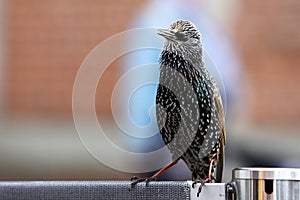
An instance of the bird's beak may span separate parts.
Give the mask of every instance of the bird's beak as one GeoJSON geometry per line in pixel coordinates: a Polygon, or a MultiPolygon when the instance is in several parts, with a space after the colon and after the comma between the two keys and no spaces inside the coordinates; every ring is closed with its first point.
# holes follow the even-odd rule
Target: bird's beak
{"type": "Polygon", "coordinates": [[[158,29],[157,32],[157,34],[169,40],[175,41],[176,39],[175,32],[171,31],[168,29],[158,29]]]}

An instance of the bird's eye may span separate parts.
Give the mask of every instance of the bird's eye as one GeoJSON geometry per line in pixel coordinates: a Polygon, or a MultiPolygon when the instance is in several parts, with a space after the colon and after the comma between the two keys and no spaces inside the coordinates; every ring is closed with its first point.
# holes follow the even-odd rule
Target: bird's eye
{"type": "Polygon", "coordinates": [[[188,40],[188,38],[185,34],[180,32],[176,32],[175,35],[177,38],[179,40],[184,42],[188,40]]]}

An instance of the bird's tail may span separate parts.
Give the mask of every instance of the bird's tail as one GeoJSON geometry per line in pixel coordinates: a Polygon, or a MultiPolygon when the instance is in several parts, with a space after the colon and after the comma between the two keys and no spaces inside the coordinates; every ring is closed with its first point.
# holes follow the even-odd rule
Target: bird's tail
{"type": "Polygon", "coordinates": [[[216,181],[217,183],[221,183],[222,181],[223,172],[223,168],[225,163],[225,152],[224,145],[221,145],[219,157],[219,161],[216,167],[216,174],[215,172],[216,176],[215,174],[216,181]]]}

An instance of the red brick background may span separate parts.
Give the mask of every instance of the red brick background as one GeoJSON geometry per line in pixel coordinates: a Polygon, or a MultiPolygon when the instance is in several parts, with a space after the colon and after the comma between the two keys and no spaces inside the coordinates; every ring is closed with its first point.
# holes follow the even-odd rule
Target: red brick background
{"type": "Polygon", "coordinates": [[[236,31],[237,39],[246,67],[246,73],[249,77],[251,86],[254,106],[252,119],[258,123],[294,124],[298,125],[300,121],[300,27],[298,23],[300,20],[300,2],[296,0],[254,1],[247,0],[242,5],[241,15],[239,18],[236,31]]]}
{"type": "MultiPolygon", "coordinates": [[[[71,116],[72,88],[76,73],[82,61],[93,48],[99,43],[110,36],[124,30],[128,27],[128,23],[134,12],[142,2],[137,0],[127,0],[123,1],[113,0],[97,1],[99,0],[53,0],[49,1],[31,0],[11,0],[6,2],[6,19],[5,30],[7,38],[6,61],[7,67],[6,102],[8,114],[19,115],[34,115],[39,114],[51,116],[71,116]]],[[[117,74],[117,67],[112,65],[101,81],[105,85],[98,94],[108,98],[117,74]]],[[[105,114],[109,113],[110,100],[108,99],[96,105],[98,109],[105,114]]]]}
{"type": "MultiPolygon", "coordinates": [[[[30,0],[7,0],[5,11],[5,25],[6,47],[5,51],[6,63],[5,106],[8,115],[30,115],[35,114],[49,116],[62,116],[71,117],[71,99],[73,82],[77,71],[82,61],[93,47],[106,38],[127,28],[128,23],[135,13],[145,1],[131,0],[54,0],[50,1],[30,0]]],[[[265,123],[298,124],[300,120],[300,28],[299,24],[300,18],[300,4],[299,0],[253,1],[248,0],[240,2],[241,6],[237,22],[233,31],[243,59],[251,88],[251,95],[254,102],[250,119],[257,123],[265,123]]],[[[110,92],[117,78],[119,68],[117,64],[113,64],[109,69],[105,76],[101,81],[101,91],[96,94],[106,98],[101,103],[97,103],[98,112],[108,115],[110,111],[110,92]]]]}

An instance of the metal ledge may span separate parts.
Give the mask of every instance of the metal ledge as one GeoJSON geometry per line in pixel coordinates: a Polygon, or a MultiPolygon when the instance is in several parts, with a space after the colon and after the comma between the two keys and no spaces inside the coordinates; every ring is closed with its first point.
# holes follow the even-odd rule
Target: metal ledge
{"type": "Polygon", "coordinates": [[[212,199],[217,200],[225,199],[225,183],[217,183],[205,184],[199,197],[197,197],[197,193],[199,185],[194,188],[191,187],[192,181],[186,181],[180,182],[166,181],[150,182],[147,187],[145,183],[140,183],[130,190],[130,182],[126,181],[44,181],[32,182],[25,181],[23,182],[0,182],[0,199],[10,200],[45,199],[49,200],[64,199],[84,199],[88,200],[101,199],[181,199],[212,199]]]}

